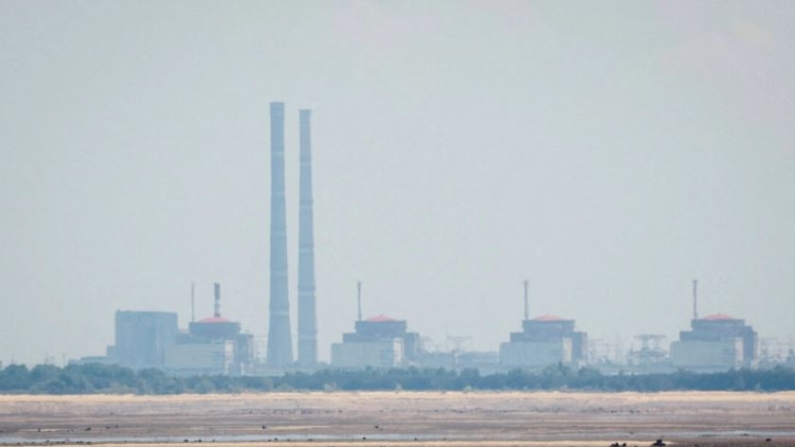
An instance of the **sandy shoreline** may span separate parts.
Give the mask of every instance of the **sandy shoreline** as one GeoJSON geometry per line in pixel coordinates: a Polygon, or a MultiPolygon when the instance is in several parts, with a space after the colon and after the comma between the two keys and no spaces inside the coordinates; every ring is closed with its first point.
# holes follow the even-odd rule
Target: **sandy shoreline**
{"type": "Polygon", "coordinates": [[[795,445],[795,392],[771,393],[693,392],[648,393],[502,392],[313,392],[222,395],[142,396],[123,395],[58,396],[0,395],[0,444],[100,444],[112,446],[134,443],[138,446],[211,442],[215,445],[240,447],[270,445],[326,447],[357,444],[388,446],[474,446],[515,447],[556,446],[609,447],[612,441],[640,447],[662,438],[683,445],[795,445]]]}

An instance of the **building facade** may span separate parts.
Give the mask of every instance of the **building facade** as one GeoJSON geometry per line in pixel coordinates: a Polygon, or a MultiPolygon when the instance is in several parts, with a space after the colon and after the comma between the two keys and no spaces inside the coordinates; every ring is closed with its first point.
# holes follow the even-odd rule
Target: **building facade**
{"type": "Polygon", "coordinates": [[[343,333],[343,342],[331,344],[331,366],[341,368],[361,368],[370,367],[385,368],[409,365],[416,361],[420,350],[419,334],[407,331],[407,322],[403,320],[396,320],[385,316],[381,315],[364,320],[355,322],[355,333],[343,333]]]}
{"type": "Polygon", "coordinates": [[[535,318],[523,320],[522,331],[510,333],[510,342],[502,343],[500,347],[500,363],[503,368],[508,369],[519,368],[533,370],[538,370],[550,365],[560,363],[570,366],[578,367],[585,363],[587,350],[587,333],[575,331],[575,321],[549,315],[543,315],[535,318]]]}
{"type": "Polygon", "coordinates": [[[751,326],[745,324],[745,320],[734,318],[724,314],[715,314],[699,319],[691,319],[691,331],[680,331],[680,339],[671,343],[671,360],[674,367],[689,370],[700,372],[725,371],[734,368],[749,367],[756,367],[758,359],[758,335],[751,326]]]}
{"type": "Polygon", "coordinates": [[[134,311],[126,311],[118,310],[115,314],[115,345],[108,347],[107,356],[109,362],[136,369],[151,368],[164,368],[166,363],[166,354],[167,346],[172,343],[178,332],[177,314],[172,312],[134,311]]]}

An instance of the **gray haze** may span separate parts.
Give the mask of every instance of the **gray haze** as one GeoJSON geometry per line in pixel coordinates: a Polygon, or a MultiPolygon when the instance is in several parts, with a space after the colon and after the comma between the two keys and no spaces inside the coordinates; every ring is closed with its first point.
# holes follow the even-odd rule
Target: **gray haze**
{"type": "Polygon", "coordinates": [[[212,314],[212,281],[223,283],[222,313],[262,337],[268,325],[269,101],[286,101],[287,206],[292,328],[295,332],[298,198],[298,108],[312,108],[319,355],[328,360],[330,344],[352,327],[356,314],[356,280],[363,280],[364,316],[382,313],[408,320],[410,328],[443,344],[445,334],[473,336],[473,349],[496,349],[522,319],[522,280],[530,280],[530,316],[549,313],[576,319],[579,328],[608,341],[650,331],[673,338],[690,324],[690,279],[699,277],[701,315],[720,312],[745,319],[764,336],[792,340],[795,311],[795,27],[795,2],[522,2],[159,2],[33,2],[0,0],[0,280],[2,295],[0,361],[35,362],[102,353],[113,340],[114,310],[177,310],[183,327],[190,319],[190,281],[197,281],[197,318],[212,314]]]}

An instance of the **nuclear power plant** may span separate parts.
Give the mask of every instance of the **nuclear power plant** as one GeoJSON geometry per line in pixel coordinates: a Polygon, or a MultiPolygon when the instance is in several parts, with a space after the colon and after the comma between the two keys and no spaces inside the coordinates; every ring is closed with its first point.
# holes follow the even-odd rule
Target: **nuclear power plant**
{"type": "MultiPolygon", "coordinates": [[[[298,110],[298,161],[297,354],[294,358],[290,310],[285,158],[285,103],[273,101],[270,105],[270,195],[268,327],[264,358],[260,358],[254,336],[242,331],[240,323],[223,318],[220,310],[221,284],[214,284],[214,310],[212,316],[198,321],[192,316],[187,330],[179,330],[176,312],[116,311],[115,344],[108,347],[106,357],[85,357],[81,362],[115,363],[134,368],[160,368],[175,374],[277,374],[292,370],[312,371],[329,365],[319,360],[316,293],[312,166],[312,111],[307,109],[298,110]]],[[[638,373],[669,372],[678,369],[706,372],[777,364],[769,359],[760,359],[758,333],[742,319],[716,313],[700,319],[698,315],[698,282],[693,280],[691,331],[681,331],[669,350],[663,345],[664,335],[651,333],[637,335],[632,339],[641,343],[638,349],[632,348],[625,354],[614,348],[608,356],[598,349],[606,343],[599,340],[589,341],[588,333],[576,329],[574,320],[543,313],[530,318],[528,282],[524,281],[524,312],[520,331],[510,333],[508,341],[500,344],[499,351],[473,351],[466,348],[467,336],[446,336],[455,348],[433,349],[419,333],[409,330],[407,320],[393,318],[380,314],[366,319],[362,317],[361,282],[356,286],[358,310],[353,332],[342,334],[342,342],[330,345],[330,366],[337,368],[384,368],[413,366],[454,369],[475,368],[485,372],[514,369],[541,370],[553,364],[573,367],[594,366],[607,373],[631,372],[638,373]]],[[[790,358],[795,358],[790,347],[790,358]]]]}

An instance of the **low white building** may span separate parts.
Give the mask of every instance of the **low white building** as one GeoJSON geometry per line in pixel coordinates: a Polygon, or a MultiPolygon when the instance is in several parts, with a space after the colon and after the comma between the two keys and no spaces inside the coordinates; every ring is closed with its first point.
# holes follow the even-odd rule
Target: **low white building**
{"type": "Polygon", "coordinates": [[[404,360],[404,348],[402,339],[396,338],[397,339],[374,341],[367,341],[340,343],[333,343],[331,349],[331,365],[336,368],[357,369],[369,367],[380,368],[387,368],[401,366],[404,360]]]}
{"type": "Polygon", "coordinates": [[[542,369],[547,366],[561,362],[565,364],[572,364],[572,340],[567,338],[551,341],[522,341],[501,343],[500,348],[500,360],[503,367],[510,369],[516,368],[535,369],[542,369]]]}
{"type": "Polygon", "coordinates": [[[235,360],[235,342],[231,340],[211,340],[213,341],[173,343],[166,347],[165,364],[165,369],[170,372],[181,375],[218,374],[230,374],[235,360]]]}
{"type": "Polygon", "coordinates": [[[744,354],[742,338],[738,338],[708,341],[695,340],[675,341],[671,343],[671,360],[674,367],[686,369],[698,372],[720,372],[743,367],[744,354]]]}

